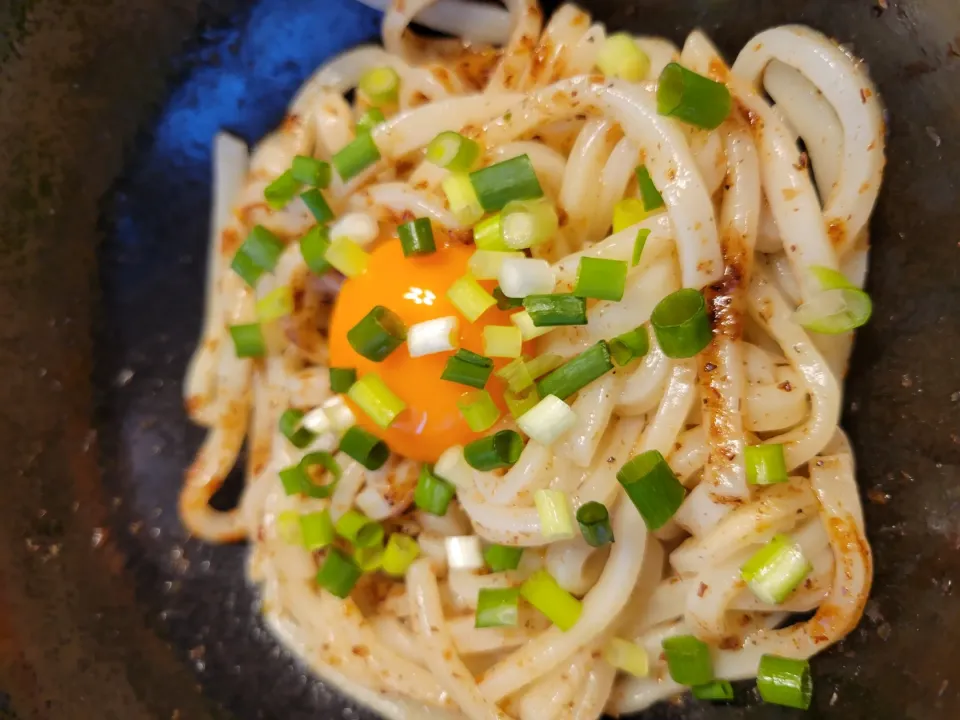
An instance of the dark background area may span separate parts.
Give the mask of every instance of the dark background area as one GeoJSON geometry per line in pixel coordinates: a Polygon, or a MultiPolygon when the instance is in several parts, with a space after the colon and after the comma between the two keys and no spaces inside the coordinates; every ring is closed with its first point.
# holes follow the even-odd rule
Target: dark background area
{"type": "MultiPolygon", "coordinates": [[[[182,474],[202,436],[181,414],[181,377],[200,326],[213,134],[224,127],[252,143],[278,122],[297,85],[325,58],[378,34],[379,15],[348,0],[84,0],[0,0],[0,168],[0,396],[0,718],[134,720],[368,717],[313,680],[274,643],[257,618],[254,594],[243,584],[244,547],[212,547],[188,538],[174,511],[182,474]]],[[[809,717],[938,720],[960,718],[960,615],[954,582],[960,579],[960,330],[958,326],[960,238],[960,4],[953,0],[878,3],[873,0],[639,0],[582,2],[611,27],[669,36],[677,42],[694,26],[704,28],[731,57],[757,30],[786,22],[805,22],[838,38],[867,60],[890,110],[889,169],[874,228],[870,289],[876,301],[875,321],[860,335],[849,386],[845,423],[855,444],[876,566],[875,593],[859,630],[814,663],[817,695],[809,717]]],[[[797,713],[759,705],[749,685],[741,687],[737,708],[682,703],[657,707],[645,719],[773,720],[797,713]]]]}

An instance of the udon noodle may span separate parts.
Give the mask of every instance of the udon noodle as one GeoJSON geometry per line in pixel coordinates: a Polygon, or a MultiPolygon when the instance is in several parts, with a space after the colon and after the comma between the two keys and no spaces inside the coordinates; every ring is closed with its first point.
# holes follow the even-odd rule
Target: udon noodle
{"type": "Polygon", "coordinates": [[[806,659],[845,637],[861,617],[871,584],[872,568],[850,445],[838,424],[852,333],[816,334],[799,325],[794,311],[818,292],[806,268],[817,265],[843,272],[859,288],[865,283],[869,218],[877,197],[884,160],[882,105],[863,64],[829,38],[802,26],[777,27],[758,34],[729,66],[702,31],[692,31],[681,49],[661,37],[635,38],[650,60],[649,81],[629,82],[596,74],[597,56],[608,30],[573,5],[564,5],[546,23],[535,0],[504,0],[509,13],[443,14],[442,26],[465,40],[419,38],[407,26],[432,0],[395,0],[383,18],[383,47],[359,46],[321,67],[296,95],[281,126],[252,149],[222,133],[215,144],[215,191],[202,338],[187,374],[184,397],[190,417],[209,431],[181,491],[181,517],[192,534],[213,542],[250,541],[249,576],[261,589],[263,617],[276,635],[312,669],[387,717],[589,718],[637,711],[686,689],[672,680],[660,647],[665,638],[691,634],[709,645],[717,679],[755,678],[762,654],[806,659]],[[566,358],[648,321],[659,300],[682,288],[704,289],[713,325],[712,342],[694,359],[671,359],[652,334],[647,355],[585,387],[571,404],[577,418],[574,428],[550,448],[531,441],[507,473],[477,472],[460,461],[446,464],[458,494],[445,517],[432,516],[411,505],[419,464],[395,455],[377,472],[338,452],[343,475],[327,500],[286,494],[277,473],[311,451],[337,452],[339,432],[321,432],[309,447],[297,450],[277,429],[286,408],[346,410],[329,385],[326,327],[340,280],[310,274],[296,242],[315,222],[299,200],[278,211],[263,202],[264,189],[301,154],[327,160],[355,138],[355,122],[368,105],[354,90],[365,71],[391,66],[401,79],[397,111],[370,132],[382,159],[346,183],[335,175],[325,195],[337,215],[366,216],[382,242],[406,216],[424,217],[466,243],[473,237],[448,206],[440,185],[448,172],[424,160],[424,147],[442,131],[457,131],[479,143],[486,165],[527,154],[547,195],[564,218],[556,237],[532,252],[551,263],[561,293],[572,288],[581,256],[629,261],[639,229],[650,231],[639,263],[630,269],[623,301],[593,303],[585,327],[560,329],[540,339],[537,350],[566,358]],[[321,555],[283,538],[281,515],[326,510],[336,519],[352,508],[418,538],[422,554],[401,579],[370,573],[342,600],[313,582],[321,555]],[[565,632],[524,604],[515,627],[477,629],[473,619],[479,589],[516,586],[542,568],[582,602],[581,618],[565,632]],[[702,130],[657,113],[655,79],[671,61],[725,84],[733,96],[733,112],[716,130],[702,130]],[[671,521],[654,533],[621,490],[615,473],[628,458],[650,449],[660,451],[689,493],[671,521]],[[805,582],[781,604],[764,603],[740,577],[743,562],[777,534],[790,534],[813,566],[805,582]],[[562,490],[575,508],[594,500],[609,506],[615,543],[597,549],[577,537],[552,543],[543,533],[532,494],[542,488],[562,490]],[[282,285],[292,285],[301,298],[263,360],[235,356],[228,326],[256,321],[256,301],[282,285]],[[444,539],[470,536],[526,549],[516,570],[484,573],[447,566],[444,539]],[[259,223],[287,243],[275,269],[251,289],[229,266],[242,239],[259,223]],[[666,210],[610,235],[615,205],[636,191],[633,169],[645,161],[666,210]],[[744,448],[761,443],[782,443],[790,480],[766,487],[748,484],[744,448]],[[615,636],[647,649],[649,674],[639,678],[609,665],[602,648],[615,636]],[[246,443],[245,491],[237,509],[217,512],[208,502],[237,463],[246,443]]]}

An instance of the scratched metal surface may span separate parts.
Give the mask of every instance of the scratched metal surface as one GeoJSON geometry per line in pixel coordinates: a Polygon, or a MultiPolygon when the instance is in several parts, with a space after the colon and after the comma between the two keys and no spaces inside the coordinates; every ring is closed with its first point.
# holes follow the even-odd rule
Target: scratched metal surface
{"type": "MultiPolygon", "coordinates": [[[[4,469],[0,529],[0,718],[153,719],[370,717],[311,678],[270,639],[254,611],[255,596],[242,582],[243,548],[207,546],[187,538],[174,513],[180,476],[201,438],[180,412],[180,379],[199,327],[210,179],[210,139],[222,127],[254,142],[278,121],[292,92],[318,63],[338,51],[377,35],[378,15],[348,0],[88,0],[8,0],[0,4],[0,168],[0,353],[0,468],[4,469]]],[[[818,0],[772,3],[765,0],[600,0],[584,3],[611,26],[672,36],[700,25],[731,54],[759,29],[788,21],[807,22],[852,45],[868,62],[891,111],[888,174],[874,228],[870,289],[876,301],[875,321],[860,335],[849,385],[845,422],[858,452],[869,529],[876,556],[876,590],[860,629],[814,663],[818,691],[811,717],[937,720],[960,718],[960,620],[954,583],[960,579],[960,348],[959,307],[960,141],[954,129],[960,114],[960,8],[955,0],[891,0],[885,11],[873,0],[818,0]]],[[[735,706],[661,705],[642,716],[647,720],[774,720],[794,713],[760,705],[746,684],[735,706]]]]}

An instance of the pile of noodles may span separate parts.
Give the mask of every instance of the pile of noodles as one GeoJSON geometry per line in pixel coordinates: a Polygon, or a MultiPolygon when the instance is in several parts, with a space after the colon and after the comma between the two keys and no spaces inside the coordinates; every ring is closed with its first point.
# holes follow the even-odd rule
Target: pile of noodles
{"type": "Polygon", "coordinates": [[[535,0],[505,0],[510,20],[488,8],[445,17],[445,27],[476,43],[418,38],[407,26],[431,0],[397,0],[384,15],[383,47],[358,47],[323,66],[300,90],[280,128],[248,154],[244,144],[224,134],[216,139],[216,190],[203,337],[188,372],[185,394],[189,415],[210,431],[185,480],[180,511],[193,534],[214,541],[250,540],[249,576],[261,586],[264,615],[273,631],[313,669],[388,717],[582,718],[636,711],[684,689],[669,678],[660,650],[663,638],[690,633],[711,645],[717,679],[753,678],[762,653],[805,659],[843,638],[861,617],[873,575],[850,446],[839,426],[841,387],[853,337],[809,334],[792,317],[810,291],[803,268],[813,264],[838,269],[862,287],[868,259],[867,223],[877,196],[884,162],[882,106],[862,64],[825,36],[798,25],[770,29],[753,38],[729,66],[701,31],[690,34],[681,50],[662,38],[636,38],[651,60],[650,82],[632,84],[595,75],[595,59],[607,31],[574,5],[564,5],[546,25],[535,0]],[[326,196],[336,212],[367,212],[389,239],[405,212],[427,218],[468,243],[471,235],[448,210],[439,186],[447,172],[422,160],[424,148],[440,131],[458,131],[481,143],[486,164],[528,154],[547,195],[566,217],[556,238],[535,252],[554,264],[560,292],[570,289],[580,255],[626,260],[640,227],[651,231],[639,264],[631,270],[622,303],[597,302],[585,327],[559,329],[542,339],[538,351],[572,357],[594,343],[646,323],[659,299],[683,287],[704,288],[715,327],[713,342],[695,359],[671,360],[655,344],[641,362],[605,375],[576,396],[577,426],[550,450],[530,441],[518,463],[503,475],[473,471],[445,517],[426,515],[411,506],[418,465],[398,456],[374,473],[339,453],[343,476],[330,500],[285,496],[277,471],[316,449],[335,451],[339,439],[329,433],[299,452],[278,433],[278,417],[287,407],[314,408],[330,401],[325,330],[339,281],[310,275],[295,241],[315,222],[300,200],[277,212],[263,202],[263,191],[300,153],[326,159],[352,140],[363,102],[344,99],[365,71],[388,64],[401,76],[400,111],[372,131],[382,160],[346,184],[335,178],[326,196]],[[424,554],[401,580],[368,575],[345,601],[316,587],[314,554],[278,537],[278,514],[328,508],[335,519],[351,507],[417,536],[424,554]],[[514,586],[542,566],[583,601],[582,617],[567,633],[523,609],[517,628],[475,630],[473,614],[479,588],[514,586]],[[727,84],[734,97],[734,112],[716,131],[698,130],[657,114],[653,80],[671,60],[727,84]],[[614,477],[627,458],[652,448],[662,453],[690,493],[672,522],[652,535],[614,477]],[[743,586],[740,565],[776,533],[791,533],[814,565],[809,578],[782,606],[765,605],[743,586]],[[579,538],[550,544],[541,534],[532,494],[543,487],[565,491],[575,507],[593,499],[610,506],[616,543],[596,550],[579,538]],[[255,301],[280,285],[292,285],[299,301],[285,328],[282,350],[260,361],[235,357],[226,327],[255,320],[255,301]],[[516,571],[483,574],[447,568],[443,538],[474,534],[490,542],[527,547],[516,571]],[[238,245],[256,223],[289,243],[277,267],[252,290],[228,268],[238,245]],[[614,204],[635,191],[634,168],[644,162],[666,203],[666,212],[608,237],[614,204]],[[743,447],[761,441],[783,443],[791,482],[759,488],[746,483],[743,447]],[[614,634],[648,648],[652,670],[646,679],[617,673],[598,651],[614,634]],[[218,513],[207,503],[234,465],[246,440],[246,487],[238,510],[218,513]],[[790,613],[815,611],[811,619],[783,627],[790,613]]]}

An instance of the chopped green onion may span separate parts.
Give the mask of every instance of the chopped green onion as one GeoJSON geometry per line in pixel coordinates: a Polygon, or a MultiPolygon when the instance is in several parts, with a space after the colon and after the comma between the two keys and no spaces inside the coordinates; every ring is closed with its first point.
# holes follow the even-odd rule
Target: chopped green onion
{"type": "Polygon", "coordinates": [[[291,545],[303,545],[303,539],[300,524],[300,514],[295,511],[282,511],[277,517],[276,525],[278,536],[282,539],[284,543],[291,545]]]}
{"type": "Polygon", "coordinates": [[[659,451],[651,450],[634,457],[625,463],[617,473],[617,477],[631,501],[636,506],[649,530],[654,531],[659,529],[671,519],[681,504],[687,493],[659,451]]]}
{"type": "Polygon", "coordinates": [[[529,360],[526,363],[531,376],[535,379],[537,379],[559,367],[563,364],[563,359],[560,355],[551,353],[544,353],[529,360]]]}
{"type": "Polygon", "coordinates": [[[375,362],[381,362],[406,341],[407,333],[405,325],[398,315],[384,306],[377,305],[352,328],[347,333],[348,342],[355,351],[364,357],[375,362]]]}
{"type": "Polygon", "coordinates": [[[400,78],[396,70],[389,66],[383,66],[368,70],[361,77],[358,84],[359,89],[369,101],[376,105],[388,104],[396,102],[399,94],[400,78]]]}
{"type": "Polygon", "coordinates": [[[336,533],[347,540],[356,547],[370,548],[382,544],[384,536],[384,529],[382,525],[356,510],[349,508],[335,523],[336,533]]]}
{"type": "Polygon", "coordinates": [[[504,627],[514,627],[518,625],[519,619],[519,600],[520,592],[518,588],[480,588],[478,595],[475,623],[475,628],[504,627]]]}
{"type": "Polygon", "coordinates": [[[751,590],[761,601],[773,605],[781,604],[813,570],[812,566],[805,556],[801,547],[790,538],[781,534],[775,536],[762,548],[755,553],[741,568],[741,577],[751,590]]]}
{"type": "Polygon", "coordinates": [[[429,465],[423,463],[414,494],[414,504],[420,509],[428,513],[439,516],[444,516],[448,510],[449,504],[456,493],[456,487],[451,483],[435,474],[429,465]]]}
{"type": "Polygon", "coordinates": [[[624,293],[628,268],[626,261],[582,256],[579,262],[577,273],[576,285],[573,294],[579,297],[618,301],[622,299],[624,293]]]}
{"type": "Polygon", "coordinates": [[[764,702],[805,710],[809,708],[812,700],[813,686],[809,662],[805,660],[787,658],[768,654],[761,657],[757,677],[757,687],[764,702]]]}
{"type": "Polygon", "coordinates": [[[509,202],[517,200],[529,200],[541,198],[544,194],[529,156],[525,154],[470,173],[469,178],[483,209],[488,212],[500,211],[509,202]]]}
{"type": "Polygon", "coordinates": [[[524,415],[536,406],[540,402],[540,398],[535,388],[530,388],[529,390],[520,393],[516,393],[508,389],[504,394],[504,400],[511,415],[518,421],[524,415]]]}
{"type": "Polygon", "coordinates": [[[788,476],[783,444],[765,444],[746,447],[744,457],[748,483],[756,485],[766,485],[787,482],[788,476]]]}
{"type": "Polygon", "coordinates": [[[242,246],[234,256],[231,263],[231,269],[244,280],[247,285],[251,287],[255,287],[264,270],[254,262],[252,258],[244,252],[242,246]]]}
{"type": "Polygon", "coordinates": [[[480,570],[483,566],[483,561],[480,538],[474,534],[469,536],[460,536],[448,537],[444,539],[448,567],[453,570],[480,570]]]}
{"type": "Polygon", "coordinates": [[[640,261],[643,250],[651,232],[649,229],[640,229],[637,234],[632,255],[631,266],[632,267],[636,266],[640,261]]]}
{"type": "Polygon", "coordinates": [[[447,360],[441,379],[476,388],[481,389],[485,386],[494,364],[491,359],[461,348],[447,360]]]}
{"type": "Polygon", "coordinates": [[[476,246],[479,250],[483,250],[499,252],[504,252],[512,250],[505,243],[502,232],[502,213],[497,213],[482,220],[474,226],[474,241],[476,246]]]}
{"type": "Polygon", "coordinates": [[[348,278],[356,277],[365,272],[369,263],[369,254],[353,241],[346,237],[336,237],[331,243],[325,254],[326,261],[348,278]]]}
{"type": "Polygon", "coordinates": [[[409,354],[413,358],[454,350],[458,341],[459,320],[454,316],[446,316],[415,324],[410,327],[407,334],[407,342],[409,354]]]}
{"type": "Polygon", "coordinates": [[[316,225],[299,240],[301,254],[307,267],[314,273],[318,275],[324,275],[332,266],[326,261],[326,253],[330,245],[329,232],[326,226],[316,225]]]}
{"type": "MultiPolygon", "coordinates": [[[[567,495],[561,491],[546,489],[538,489],[533,496],[539,518],[541,534],[549,541],[568,539],[573,537],[574,533],[569,501],[567,495]]],[[[529,413],[523,417],[527,417],[532,413],[529,413]]]]}
{"type": "Polygon", "coordinates": [[[305,448],[310,445],[316,437],[314,433],[300,425],[304,417],[304,411],[291,408],[284,411],[279,418],[279,428],[281,432],[294,447],[301,449],[305,448]]]}
{"type": "Polygon", "coordinates": [[[466,392],[457,402],[460,413],[472,431],[478,433],[488,430],[496,423],[500,416],[500,412],[488,391],[484,390],[466,392]]]}
{"type": "Polygon", "coordinates": [[[354,383],[347,394],[350,399],[374,421],[381,428],[387,429],[407,407],[406,403],[394,393],[376,373],[368,373],[354,383]]]}
{"type": "Polygon", "coordinates": [[[709,648],[705,643],[691,635],[668,637],[662,641],[662,646],[665,653],[669,671],[671,678],[677,683],[688,686],[698,686],[707,684],[714,680],[714,673],[709,648]]]}
{"type": "Polygon", "coordinates": [[[405,257],[433,254],[436,250],[436,246],[430,218],[419,218],[397,226],[397,230],[403,253],[405,257]]]}
{"type": "Polygon", "coordinates": [[[357,372],[355,368],[343,368],[331,367],[329,370],[329,379],[332,392],[340,394],[346,393],[357,380],[357,372]]]}
{"type": "Polygon", "coordinates": [[[264,197],[268,205],[275,210],[282,210],[293,198],[301,190],[301,183],[293,176],[292,172],[288,170],[283,173],[265,187],[264,197]]]}
{"type": "Polygon", "coordinates": [[[651,314],[651,322],[659,344],[666,357],[677,359],[693,357],[707,346],[712,338],[710,319],[707,314],[705,301],[701,292],[691,288],[685,288],[668,295],[659,302],[651,314]]]}
{"type": "Polygon", "coordinates": [[[603,649],[603,658],[608,664],[617,669],[638,677],[646,677],[649,673],[649,660],[646,650],[641,646],[623,639],[614,637],[607,642],[603,649]]]}
{"type": "Polygon", "coordinates": [[[579,619],[582,611],[582,603],[559,585],[555,579],[545,570],[538,570],[521,585],[520,594],[523,598],[544,615],[555,625],[565,632],[574,626],[579,619]]]}
{"type": "Polygon", "coordinates": [[[511,322],[521,331],[521,335],[524,341],[529,341],[541,336],[553,330],[553,327],[538,327],[534,324],[533,320],[528,312],[524,311],[514,313],[510,315],[511,322]]]}
{"type": "Polygon", "coordinates": [[[312,551],[321,549],[331,544],[335,538],[334,526],[329,511],[325,510],[301,515],[299,519],[303,547],[312,551]]]}
{"type": "Polygon", "coordinates": [[[433,164],[453,172],[466,172],[472,169],[480,155],[480,147],[478,143],[455,132],[447,131],[439,134],[428,145],[426,153],[426,159],[433,164]]]}
{"type": "Polygon", "coordinates": [[[386,574],[399,577],[404,575],[409,567],[417,558],[420,554],[420,547],[415,539],[402,533],[393,533],[389,538],[383,554],[382,569],[386,574]]]}
{"type": "Polygon", "coordinates": [[[320,451],[306,454],[298,464],[282,469],[279,474],[286,496],[298,494],[321,499],[331,496],[342,473],[339,465],[330,453],[320,451]],[[325,484],[318,484],[312,468],[320,466],[332,477],[332,481],[325,484]]]}
{"type": "Polygon", "coordinates": [[[506,260],[511,259],[526,259],[522,252],[516,251],[503,252],[499,251],[477,250],[470,258],[468,265],[471,274],[478,279],[497,279],[506,260]]]}
{"type": "Polygon", "coordinates": [[[442,181],[441,186],[447,199],[450,210],[462,225],[471,225],[479,221],[483,214],[483,209],[468,176],[463,173],[451,173],[442,181]]]}
{"type": "Polygon", "coordinates": [[[256,309],[258,319],[264,322],[270,322],[289,315],[294,311],[294,302],[292,290],[289,286],[280,286],[257,300],[256,309]]]}
{"type": "Polygon", "coordinates": [[[318,223],[326,223],[334,218],[335,214],[320,190],[316,188],[312,188],[300,194],[301,199],[318,223]]]}
{"type": "Polygon", "coordinates": [[[523,340],[521,332],[516,326],[496,326],[488,325],[483,328],[482,333],[484,354],[490,357],[516,358],[521,355],[523,340]]]}
{"type": "Polygon", "coordinates": [[[818,283],[820,290],[827,290],[851,288],[856,288],[843,273],[825,266],[816,265],[812,265],[807,268],[809,272],[818,283]]]}
{"type": "Polygon", "coordinates": [[[521,430],[531,438],[542,445],[547,446],[551,445],[576,424],[576,413],[564,401],[553,395],[546,395],[539,403],[517,419],[517,423],[521,430]]]}
{"type": "Polygon", "coordinates": [[[390,452],[388,446],[381,439],[357,426],[353,426],[347,430],[341,440],[339,449],[367,469],[373,471],[377,470],[384,465],[389,457],[390,452]]]}
{"type": "Polygon", "coordinates": [[[506,295],[516,298],[523,298],[529,295],[552,293],[556,280],[554,271],[546,260],[521,257],[513,257],[504,261],[499,271],[500,287],[506,295]]]}
{"type": "Polygon", "coordinates": [[[496,300],[471,275],[467,274],[456,280],[447,291],[446,296],[470,322],[474,322],[489,309],[496,304],[496,300]]]}
{"type": "Polygon", "coordinates": [[[366,548],[360,547],[354,548],[353,558],[362,571],[366,573],[373,572],[381,568],[384,555],[384,549],[382,545],[378,545],[366,548]]]}
{"type": "Polygon", "coordinates": [[[702,700],[724,701],[728,702],[734,700],[734,691],[730,682],[723,680],[715,680],[714,682],[692,687],[692,693],[695,698],[702,700]]]}
{"type": "Polygon", "coordinates": [[[294,158],[292,164],[291,173],[296,180],[300,183],[311,187],[323,189],[329,185],[331,177],[331,169],[329,163],[307,156],[299,155],[294,158]]]}
{"type": "Polygon", "coordinates": [[[618,366],[623,366],[635,359],[645,356],[649,350],[649,338],[647,330],[643,325],[633,330],[622,334],[613,339],[609,343],[610,352],[618,366]]]}
{"type": "Polygon", "coordinates": [[[556,293],[558,294],[529,295],[524,298],[524,307],[536,327],[548,327],[578,325],[583,325],[587,323],[585,299],[570,293],[556,293]]]}
{"type": "Polygon", "coordinates": [[[316,583],[332,594],[342,599],[348,597],[350,593],[362,574],[362,570],[355,562],[341,551],[332,547],[328,552],[323,565],[318,572],[316,578],[316,583]]]}
{"type": "Polygon", "coordinates": [[[731,95],[726,86],[685,68],[678,63],[672,62],[665,66],[659,78],[657,86],[657,105],[659,114],[669,116],[704,129],[715,129],[729,116],[732,105],[731,95]]]}
{"type": "Polygon", "coordinates": [[[250,232],[238,252],[247,255],[254,264],[265,271],[273,271],[284,249],[284,244],[279,238],[266,228],[261,225],[256,225],[250,232]]]}
{"type": "Polygon", "coordinates": [[[511,430],[502,430],[493,435],[481,438],[466,445],[464,449],[464,458],[469,465],[476,470],[487,471],[509,467],[515,464],[521,455],[523,448],[523,441],[519,434],[511,430]]]}
{"type": "Polygon", "coordinates": [[[637,198],[624,198],[616,203],[614,207],[614,211],[612,224],[613,232],[618,233],[646,219],[650,214],[645,209],[641,200],[637,198]]]}
{"type": "Polygon", "coordinates": [[[341,179],[346,182],[353,178],[380,160],[381,155],[370,133],[361,133],[354,140],[332,156],[332,163],[341,179]]]}
{"type": "Polygon", "coordinates": [[[506,382],[509,389],[515,393],[519,393],[533,386],[535,379],[527,366],[525,357],[520,356],[495,372],[496,375],[506,382]]]}
{"type": "MultiPolygon", "coordinates": [[[[513,298],[507,297],[498,285],[493,291],[493,295],[496,300],[498,309],[505,311],[517,308],[522,307],[522,298],[513,298]]],[[[532,321],[530,321],[531,326],[532,328],[532,321]]]]}
{"type": "Polygon", "coordinates": [[[857,288],[836,288],[820,292],[807,299],[794,313],[794,318],[801,326],[816,333],[829,334],[842,334],[862,326],[868,322],[872,314],[872,301],[867,293],[857,288]]]}
{"type": "Polygon", "coordinates": [[[539,381],[537,387],[540,396],[554,395],[563,400],[569,397],[613,368],[609,348],[603,340],[562,365],[539,381]]]}
{"type": "Polygon", "coordinates": [[[614,542],[615,539],[610,521],[609,512],[604,504],[594,501],[590,501],[581,506],[577,511],[576,518],[584,539],[591,547],[599,547],[614,542]]]}
{"type": "Polygon", "coordinates": [[[638,187],[645,210],[649,213],[664,207],[665,203],[661,194],[656,187],[646,166],[643,165],[636,168],[635,172],[638,184],[638,187]]]}
{"type": "Polygon", "coordinates": [[[607,37],[597,55],[597,66],[605,76],[619,78],[631,82],[639,82],[645,79],[650,69],[650,59],[647,55],[637,44],[633,37],[626,33],[617,33],[607,37]]]}
{"type": "Polygon", "coordinates": [[[371,107],[363,113],[356,123],[356,134],[358,135],[371,132],[375,127],[384,122],[386,119],[382,111],[376,107],[371,107]]]}
{"type": "Polygon", "coordinates": [[[493,544],[486,547],[483,554],[485,562],[492,572],[500,572],[517,569],[523,554],[523,547],[513,547],[493,544]]]}
{"type": "Polygon", "coordinates": [[[263,357],[267,350],[260,323],[247,324],[233,325],[228,327],[235,349],[236,356],[241,358],[254,357],[263,357]]]}
{"type": "Polygon", "coordinates": [[[501,217],[501,232],[504,242],[508,248],[515,250],[530,248],[548,241],[557,233],[559,226],[558,215],[552,203],[545,199],[537,200],[513,200],[504,207],[501,217]]]}

